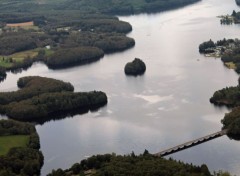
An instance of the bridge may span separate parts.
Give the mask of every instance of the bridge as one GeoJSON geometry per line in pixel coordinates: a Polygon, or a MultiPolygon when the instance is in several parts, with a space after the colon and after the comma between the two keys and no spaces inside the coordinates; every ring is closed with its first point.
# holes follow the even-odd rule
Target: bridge
{"type": "Polygon", "coordinates": [[[224,130],[217,132],[200,138],[193,140],[190,141],[176,146],[162,151],[155,154],[153,155],[161,157],[169,155],[180,151],[183,150],[187,149],[200,144],[211,140],[222,136],[227,134],[227,130],[224,130]]]}

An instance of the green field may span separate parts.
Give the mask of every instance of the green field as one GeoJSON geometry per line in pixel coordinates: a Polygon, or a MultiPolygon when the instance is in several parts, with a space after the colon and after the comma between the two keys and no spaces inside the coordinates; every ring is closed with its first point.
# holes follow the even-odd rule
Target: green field
{"type": "Polygon", "coordinates": [[[38,55],[38,51],[41,49],[45,50],[45,54],[47,57],[51,56],[54,52],[53,50],[44,48],[36,48],[36,49],[24,51],[15,53],[11,55],[7,56],[1,56],[0,54],[0,66],[4,67],[5,68],[10,68],[12,67],[14,63],[19,63],[23,62],[24,59],[30,57],[28,58],[33,58],[37,56],[38,55]]]}
{"type": "Polygon", "coordinates": [[[11,148],[16,147],[26,147],[29,141],[29,135],[11,135],[9,136],[1,136],[0,139],[0,156],[2,155],[6,155],[11,148]]]}

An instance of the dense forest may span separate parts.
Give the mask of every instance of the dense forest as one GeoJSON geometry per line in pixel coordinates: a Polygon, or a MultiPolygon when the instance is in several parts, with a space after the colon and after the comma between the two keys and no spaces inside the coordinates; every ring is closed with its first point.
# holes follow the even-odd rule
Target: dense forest
{"type": "Polygon", "coordinates": [[[130,14],[144,12],[157,12],[175,8],[190,4],[199,1],[197,0],[140,0],[132,0],[128,1],[120,0],[116,1],[116,0],[76,0],[66,1],[68,0],[55,0],[49,1],[39,0],[41,1],[33,0],[34,1],[28,0],[17,0],[13,2],[10,2],[6,0],[2,0],[0,4],[0,10],[3,12],[25,12],[46,11],[53,10],[57,11],[72,10],[76,10],[80,11],[84,13],[96,13],[115,14],[113,15],[120,14],[130,14]]]}
{"type": "Polygon", "coordinates": [[[166,159],[158,157],[151,155],[146,149],[143,154],[135,155],[133,151],[130,155],[126,155],[122,156],[114,154],[96,155],[92,156],[87,159],[83,160],[79,163],[75,163],[68,169],[64,170],[60,169],[54,170],[47,176],[67,176],[78,175],[85,176],[89,175],[100,176],[115,176],[119,175],[144,176],[148,175],[151,176],[196,176],[231,176],[228,172],[219,171],[212,174],[209,172],[208,167],[204,164],[200,166],[196,166],[171,159],[166,159]]]}
{"type": "MultiPolygon", "coordinates": [[[[40,175],[40,170],[43,164],[43,156],[40,150],[40,145],[39,138],[35,128],[32,124],[28,123],[24,123],[11,120],[0,120],[0,146],[4,145],[4,144],[8,146],[8,150],[6,154],[0,155],[0,176],[11,176],[20,175],[24,176],[35,175],[40,175]],[[27,137],[27,141],[25,145],[26,146],[18,147],[11,146],[11,141],[15,139],[21,140],[23,135],[27,137]],[[6,144],[2,142],[8,143],[6,144]]],[[[1,146],[0,153],[1,153],[2,148],[1,146]]]]}
{"type": "Polygon", "coordinates": [[[74,112],[81,112],[87,110],[95,109],[105,105],[107,102],[107,97],[105,93],[100,91],[82,92],[73,93],[73,87],[70,83],[66,83],[55,79],[39,77],[35,76],[36,77],[23,77],[18,80],[18,84],[19,90],[14,92],[1,92],[0,95],[1,104],[0,105],[0,113],[5,114],[10,117],[14,119],[25,121],[32,121],[45,120],[56,119],[58,115],[62,117],[62,113],[66,116],[74,112]]]}
{"type": "Polygon", "coordinates": [[[123,175],[140,176],[144,176],[148,175],[151,176],[155,175],[172,176],[181,176],[179,175],[186,176],[211,176],[211,175],[206,165],[199,166],[195,166],[191,164],[187,164],[170,159],[169,160],[151,155],[150,155],[146,149],[144,153],[138,156],[133,153],[131,155],[121,156],[114,154],[97,155],[81,161],[80,163],[75,163],[70,169],[64,170],[60,169],[54,170],[47,176],[60,176],[81,175],[112,176],[123,175]]]}
{"type": "Polygon", "coordinates": [[[146,70],[146,66],[144,62],[140,59],[139,58],[135,58],[132,62],[128,62],[125,66],[124,70],[126,75],[135,75],[133,76],[142,75],[146,70]]]}

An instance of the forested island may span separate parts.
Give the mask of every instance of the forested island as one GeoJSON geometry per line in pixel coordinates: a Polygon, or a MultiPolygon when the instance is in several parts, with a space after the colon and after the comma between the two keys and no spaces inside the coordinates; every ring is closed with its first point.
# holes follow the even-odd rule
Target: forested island
{"type": "Polygon", "coordinates": [[[0,113],[5,114],[9,117],[17,120],[26,121],[33,121],[42,123],[45,121],[58,118],[59,115],[62,119],[62,115],[67,116],[73,113],[77,114],[83,112],[88,112],[88,110],[93,110],[105,105],[107,102],[107,97],[105,93],[99,91],[83,92],[73,92],[73,86],[69,83],[49,78],[35,76],[25,77],[19,79],[17,84],[20,90],[13,92],[0,92],[0,113]]]}
{"type": "Polygon", "coordinates": [[[29,123],[24,123],[11,120],[0,120],[0,176],[12,176],[21,175],[23,176],[38,175],[40,174],[40,170],[43,164],[43,156],[41,151],[39,151],[40,147],[39,137],[34,126],[29,123]]]}
{"type": "Polygon", "coordinates": [[[140,59],[139,58],[135,58],[132,62],[128,62],[125,66],[124,70],[126,75],[131,75],[135,76],[144,74],[144,73],[146,70],[146,66],[144,62],[140,59]]]}

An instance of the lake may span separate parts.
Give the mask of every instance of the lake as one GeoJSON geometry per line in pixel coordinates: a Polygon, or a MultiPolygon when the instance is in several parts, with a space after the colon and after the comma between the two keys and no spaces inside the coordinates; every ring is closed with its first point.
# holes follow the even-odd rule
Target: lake
{"type": "MultiPolygon", "coordinates": [[[[127,35],[135,39],[136,43],[135,47],[126,51],[107,55],[99,61],[87,65],[58,70],[51,70],[41,63],[36,63],[29,69],[18,74],[8,73],[6,80],[0,84],[0,91],[8,91],[17,89],[16,83],[18,78],[29,75],[39,75],[71,82],[74,86],[76,91],[83,91],[100,90],[106,92],[109,100],[108,105],[95,112],[79,115],[61,120],[51,121],[36,127],[40,136],[41,148],[45,158],[42,175],[49,173],[52,169],[63,168],[69,168],[72,164],[92,155],[109,153],[128,154],[133,151],[137,154],[142,153],[146,148],[151,154],[179,144],[221,130],[221,120],[229,110],[225,107],[220,108],[210,104],[209,99],[215,91],[228,86],[234,86],[238,84],[238,75],[232,70],[225,67],[220,59],[208,58],[199,54],[198,49],[199,44],[210,39],[217,41],[224,38],[236,38],[240,36],[240,25],[221,25],[218,15],[231,14],[233,10],[239,11],[239,7],[235,4],[235,0],[204,0],[186,7],[161,13],[151,14],[144,14],[129,16],[121,16],[120,19],[132,23],[133,31],[127,35]],[[124,74],[124,67],[126,63],[131,61],[136,57],[141,59],[146,63],[147,70],[143,76],[129,77],[124,74]]],[[[225,136],[168,156],[178,160],[199,165],[204,163],[208,165],[210,170],[227,170],[234,174],[239,174],[240,152],[240,142],[231,140],[225,136]]]]}

